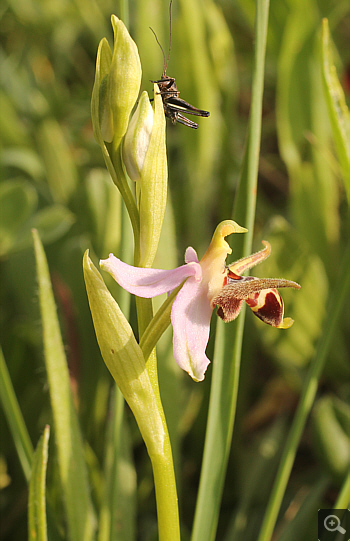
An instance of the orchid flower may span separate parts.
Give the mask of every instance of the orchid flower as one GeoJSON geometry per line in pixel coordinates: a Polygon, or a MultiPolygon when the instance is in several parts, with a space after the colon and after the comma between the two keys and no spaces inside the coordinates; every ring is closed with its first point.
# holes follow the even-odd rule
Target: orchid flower
{"type": "Polygon", "coordinates": [[[233,320],[238,316],[244,301],[249,305],[255,315],[265,322],[275,327],[286,329],[293,324],[292,318],[283,318],[284,308],[282,299],[276,288],[289,287],[300,288],[300,284],[282,279],[263,279],[242,276],[243,273],[268,257],[271,251],[270,244],[265,241],[263,250],[227,266],[225,265],[226,258],[232,251],[224,238],[234,232],[248,231],[230,219],[219,224],[214,233],[210,246],[200,261],[193,247],[187,248],[185,255],[185,264],[172,270],[164,270],[129,266],[110,254],[108,259],[100,261],[101,268],[109,272],[119,285],[131,293],[141,297],[149,298],[170,292],[183,283],[182,287],[174,300],[171,313],[171,321],[173,328],[173,350],[176,363],[196,381],[201,381],[210,362],[205,353],[209,337],[210,321],[213,309],[218,306],[217,314],[226,322],[233,320]]]}

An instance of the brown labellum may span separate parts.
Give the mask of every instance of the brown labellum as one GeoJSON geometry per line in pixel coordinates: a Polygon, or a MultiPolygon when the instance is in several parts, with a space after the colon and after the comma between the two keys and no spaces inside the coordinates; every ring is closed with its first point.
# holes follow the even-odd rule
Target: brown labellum
{"type": "Polygon", "coordinates": [[[243,301],[246,301],[253,311],[256,316],[266,323],[276,327],[280,325],[283,319],[283,302],[279,293],[276,288],[291,287],[300,289],[299,284],[285,279],[260,279],[252,277],[240,277],[236,275],[230,277],[230,273],[227,278],[227,282],[221,290],[219,294],[213,299],[212,304],[218,306],[217,314],[226,322],[231,321],[237,317],[241,309],[243,301]]]}

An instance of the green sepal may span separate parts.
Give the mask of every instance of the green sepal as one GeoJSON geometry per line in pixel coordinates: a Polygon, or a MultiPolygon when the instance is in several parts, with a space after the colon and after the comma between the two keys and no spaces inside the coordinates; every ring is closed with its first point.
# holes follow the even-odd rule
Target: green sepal
{"type": "Polygon", "coordinates": [[[139,206],[140,218],[140,261],[139,266],[144,267],[151,267],[153,263],[157,250],[166,207],[168,174],[166,148],[166,128],[164,111],[162,99],[157,85],[155,83],[154,88],[154,118],[151,138],[141,173],[140,184],[140,202],[139,206]]]}
{"type": "Polygon", "coordinates": [[[86,250],[84,257],[83,264],[85,282],[96,335],[102,356],[106,365],[117,384],[134,415],[150,456],[163,453],[165,433],[160,413],[158,409],[156,398],[150,381],[142,351],[136,340],[131,327],[119,307],[105,285],[101,275],[93,264],[86,250]]]}
{"type": "Polygon", "coordinates": [[[112,58],[112,52],[106,38],[104,38],[100,41],[97,53],[95,77],[94,85],[92,94],[91,111],[93,130],[94,136],[99,145],[103,147],[104,141],[113,140],[113,121],[112,116],[109,112],[109,108],[107,100],[107,88],[108,76],[110,69],[112,58]]]}

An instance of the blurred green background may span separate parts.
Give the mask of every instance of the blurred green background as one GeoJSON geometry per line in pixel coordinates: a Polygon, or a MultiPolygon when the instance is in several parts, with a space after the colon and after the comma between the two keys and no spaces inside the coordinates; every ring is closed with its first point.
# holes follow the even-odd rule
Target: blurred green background
{"type": "MultiPolygon", "coordinates": [[[[100,504],[106,433],[112,382],[99,353],[90,316],[82,273],[82,254],[88,247],[96,261],[112,251],[123,259],[120,243],[121,200],[105,169],[101,152],[92,135],[90,104],[98,42],[105,36],[112,44],[111,13],[123,19],[139,49],[143,71],[142,90],[152,91],[150,80],[160,78],[164,59],[150,29],[151,25],[167,53],[169,38],[169,4],[163,0],[138,0],[118,3],[107,0],[6,0],[1,4],[0,49],[0,199],[1,345],[16,393],[34,447],[51,415],[45,371],[31,229],[37,228],[44,244],[52,279],[71,377],[71,383],[85,441],[93,500],[97,510],[100,504]]],[[[333,289],[349,237],[349,221],[346,179],[335,149],[322,80],[321,39],[322,17],[329,18],[333,59],[348,103],[350,90],[350,14],[347,0],[285,0],[271,3],[268,39],[255,236],[256,251],[264,238],[272,244],[272,255],[257,271],[259,275],[292,279],[302,284],[301,292],[285,291],[286,314],[296,320],[292,329],[284,332],[267,327],[247,313],[237,419],[223,498],[217,540],[236,540],[240,518],[249,516],[244,532],[245,541],[256,539],[283,443],[297,403],[301,385],[326,320],[328,293],[333,289]]],[[[231,217],[248,124],[252,74],[255,3],[249,0],[173,0],[172,48],[167,75],[174,76],[183,99],[212,113],[208,119],[198,119],[199,130],[168,124],[169,204],[156,266],[170,268],[183,262],[184,249],[191,244],[201,257],[218,222],[231,217]]],[[[334,504],[348,464],[350,348],[348,337],[350,316],[348,302],[323,374],[315,406],[301,442],[276,531],[276,540],[316,538],[317,509],[334,504]],[[293,538],[286,533],[294,519],[293,538]]],[[[183,540],[191,530],[201,462],[210,387],[211,368],[202,384],[193,383],[174,363],[171,352],[171,333],[166,333],[159,347],[160,386],[176,461],[183,540]]],[[[27,538],[27,486],[5,417],[1,411],[0,497],[1,541],[27,538]]],[[[157,530],[151,467],[132,415],[127,416],[133,473],[129,479],[137,500],[137,530],[124,539],[152,540],[157,530]]],[[[48,497],[58,517],[62,512],[53,434],[50,446],[48,497]]],[[[136,329],[134,305],[130,305],[132,324],[136,329]]],[[[116,297],[119,289],[105,277],[116,297]]],[[[212,358],[213,340],[209,341],[208,356],[212,358]]]]}

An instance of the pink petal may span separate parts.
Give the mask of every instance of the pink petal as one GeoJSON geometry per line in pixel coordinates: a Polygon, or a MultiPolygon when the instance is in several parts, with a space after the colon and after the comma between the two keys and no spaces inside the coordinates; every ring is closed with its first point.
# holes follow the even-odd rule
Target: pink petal
{"type": "Polygon", "coordinates": [[[185,262],[187,263],[194,262],[198,263],[198,257],[196,252],[192,247],[188,247],[186,250],[185,255],[185,262]]]}
{"type": "Polygon", "coordinates": [[[171,315],[171,319],[173,328],[173,348],[175,360],[180,367],[187,372],[196,381],[202,381],[204,378],[204,374],[210,361],[205,354],[206,347],[209,339],[210,323],[212,311],[207,295],[207,290],[193,278],[189,278],[184,285],[178,294],[173,304],[171,315]]]}
{"type": "Polygon", "coordinates": [[[171,291],[190,276],[196,281],[201,280],[202,272],[200,265],[194,262],[179,267],[171,270],[154,269],[134,267],[122,262],[111,253],[108,259],[100,261],[100,267],[109,272],[119,285],[129,292],[140,297],[150,298],[171,291]]]}

